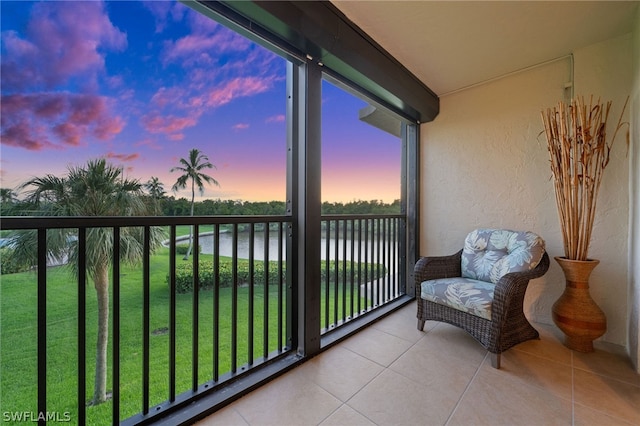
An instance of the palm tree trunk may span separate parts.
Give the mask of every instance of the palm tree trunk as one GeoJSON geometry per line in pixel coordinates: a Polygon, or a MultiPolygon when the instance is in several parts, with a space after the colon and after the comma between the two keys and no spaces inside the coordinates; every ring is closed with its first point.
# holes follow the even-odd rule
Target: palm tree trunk
{"type": "Polygon", "coordinates": [[[96,350],[95,385],[93,398],[89,405],[97,405],[107,400],[107,395],[106,391],[107,383],[107,353],[109,325],[109,292],[108,269],[106,264],[97,266],[94,277],[98,306],[98,332],[96,350]]]}
{"type": "MultiPolygon", "coordinates": [[[[187,252],[184,258],[182,259],[187,260],[188,260],[190,256],[192,249],[193,229],[193,225],[191,225],[189,229],[190,229],[189,238],[189,243],[187,252]]],[[[190,212],[190,216],[193,217],[194,212],[195,190],[194,181],[192,178],[192,194],[190,212]]]]}

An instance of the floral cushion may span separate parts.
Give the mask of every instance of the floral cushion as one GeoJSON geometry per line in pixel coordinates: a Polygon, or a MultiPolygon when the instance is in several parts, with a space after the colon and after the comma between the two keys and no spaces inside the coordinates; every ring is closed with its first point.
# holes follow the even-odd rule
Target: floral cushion
{"type": "Polygon", "coordinates": [[[441,304],[491,321],[491,310],[494,297],[495,284],[507,273],[528,271],[536,267],[544,255],[545,243],[538,235],[530,232],[519,232],[507,230],[485,229],[479,229],[470,233],[466,238],[461,260],[462,277],[438,279],[421,282],[421,297],[426,300],[441,304]]]}
{"type": "Polygon", "coordinates": [[[497,283],[503,275],[513,272],[523,272],[535,268],[542,258],[545,250],[545,244],[542,238],[531,232],[520,232],[496,229],[479,229],[470,233],[465,240],[461,263],[462,275],[464,277],[487,282],[497,283]]]}
{"type": "Polygon", "coordinates": [[[448,278],[425,281],[421,283],[421,297],[426,300],[437,303],[449,306],[455,309],[466,312],[479,317],[491,320],[491,308],[494,296],[494,291],[495,285],[492,283],[466,278],[457,277],[459,278],[448,278]]]}

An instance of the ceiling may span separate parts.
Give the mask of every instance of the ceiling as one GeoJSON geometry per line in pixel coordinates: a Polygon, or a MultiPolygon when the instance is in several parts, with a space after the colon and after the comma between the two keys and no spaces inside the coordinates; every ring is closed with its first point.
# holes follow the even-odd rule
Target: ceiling
{"type": "Polygon", "coordinates": [[[632,32],[635,13],[640,1],[390,1],[374,1],[332,0],[333,4],[431,89],[440,96],[538,64],[568,55],[576,49],[632,32]]]}

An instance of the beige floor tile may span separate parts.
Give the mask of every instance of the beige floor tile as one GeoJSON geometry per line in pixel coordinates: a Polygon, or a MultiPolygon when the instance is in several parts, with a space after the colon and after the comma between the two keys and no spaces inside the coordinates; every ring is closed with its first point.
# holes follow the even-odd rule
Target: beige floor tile
{"type": "Polygon", "coordinates": [[[197,426],[216,426],[220,425],[231,426],[250,426],[232,406],[228,406],[218,411],[212,415],[196,423],[197,426]]]}
{"type": "Polygon", "coordinates": [[[425,387],[401,375],[390,370],[385,370],[349,401],[348,405],[378,425],[422,425],[426,426],[437,425],[443,425],[458,399],[450,397],[449,393],[434,387],[425,387]]]}
{"type": "Polygon", "coordinates": [[[384,368],[378,364],[366,358],[351,351],[338,346],[331,349],[310,360],[298,368],[300,374],[312,381],[342,401],[345,402],[375,377],[382,372],[384,368]]]}
{"type": "Polygon", "coordinates": [[[373,324],[371,327],[411,342],[416,342],[424,336],[424,332],[427,332],[438,324],[430,321],[426,323],[423,331],[417,330],[417,317],[416,319],[417,308],[415,303],[411,303],[389,316],[373,324]]]}
{"type": "Polygon", "coordinates": [[[343,405],[319,425],[324,426],[375,426],[375,423],[372,422],[364,416],[347,405],[343,405]]]}
{"type": "Polygon", "coordinates": [[[294,370],[242,398],[232,405],[238,412],[251,426],[268,425],[294,425],[298,426],[311,425],[316,425],[333,413],[342,404],[339,400],[316,384],[306,379],[294,369],[294,370]]]}
{"type": "Polygon", "coordinates": [[[469,333],[458,327],[445,323],[436,323],[436,326],[426,334],[421,343],[426,343],[434,351],[436,351],[448,357],[455,357],[471,363],[480,362],[485,356],[487,352],[469,333]]]}
{"type": "Polygon", "coordinates": [[[562,332],[553,325],[533,324],[534,328],[540,333],[540,339],[530,340],[517,345],[511,350],[523,351],[544,358],[548,359],[568,365],[571,365],[572,359],[572,351],[563,345],[564,337],[562,332]]]}
{"type": "Polygon", "coordinates": [[[448,425],[510,425],[571,425],[572,417],[572,410],[571,401],[560,398],[537,387],[524,384],[519,380],[515,380],[507,375],[487,365],[483,365],[481,369],[470,385],[453,414],[448,425]]]}
{"type": "Polygon", "coordinates": [[[379,425],[510,425],[640,426],[640,380],[624,355],[599,350],[590,354],[574,353],[562,345],[563,335],[553,326],[534,324],[541,334],[541,340],[526,342],[504,353],[500,370],[492,369],[486,350],[466,332],[448,324],[429,321],[423,333],[416,330],[414,304],[410,304],[377,323],[201,421],[201,425],[247,426],[272,425],[285,426],[324,425],[364,426],[379,425]]]}
{"type": "Polygon", "coordinates": [[[618,418],[610,416],[606,414],[588,407],[583,406],[579,404],[574,404],[574,426],[632,426],[633,424],[618,418]]]}
{"type": "Polygon", "coordinates": [[[388,368],[399,373],[423,386],[430,387],[449,393],[452,398],[458,399],[462,394],[486,356],[487,352],[464,331],[450,327],[438,327],[425,336],[422,340],[412,347],[388,368]]]}
{"type": "Polygon", "coordinates": [[[409,348],[414,343],[373,328],[369,327],[346,340],[341,346],[365,357],[383,366],[387,367],[409,348]]]}
{"type": "Polygon", "coordinates": [[[586,353],[574,352],[574,367],[584,370],[589,371],[627,382],[636,386],[640,386],[640,375],[634,370],[630,361],[627,356],[611,352],[605,352],[597,348],[594,352],[586,353]]]}
{"type": "Polygon", "coordinates": [[[636,386],[617,380],[578,369],[574,369],[574,401],[578,403],[609,415],[617,417],[634,424],[640,424],[640,387],[636,386]]]}
{"type": "Polygon", "coordinates": [[[507,376],[528,385],[534,386],[568,400],[572,400],[572,370],[570,366],[521,351],[510,350],[502,354],[500,371],[494,370],[488,358],[483,366],[490,372],[507,376]]]}

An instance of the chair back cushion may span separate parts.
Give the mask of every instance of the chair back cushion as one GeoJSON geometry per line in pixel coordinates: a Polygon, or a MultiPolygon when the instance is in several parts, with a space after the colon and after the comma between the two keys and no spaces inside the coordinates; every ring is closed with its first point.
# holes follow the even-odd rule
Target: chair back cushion
{"type": "Polygon", "coordinates": [[[545,243],[541,237],[531,232],[506,230],[502,229],[476,229],[466,237],[461,260],[462,277],[488,282],[497,283],[506,273],[527,271],[536,267],[540,261],[545,251],[545,243]]]}

